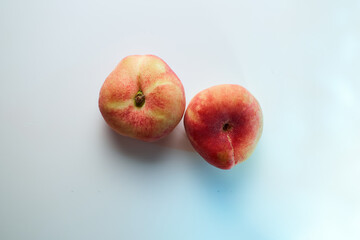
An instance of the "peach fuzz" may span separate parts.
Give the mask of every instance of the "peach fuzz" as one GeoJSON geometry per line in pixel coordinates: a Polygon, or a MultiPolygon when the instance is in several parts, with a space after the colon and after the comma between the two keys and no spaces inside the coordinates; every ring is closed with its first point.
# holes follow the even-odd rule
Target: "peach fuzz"
{"type": "Polygon", "coordinates": [[[111,128],[122,135],[145,141],[155,141],[169,134],[181,120],[185,109],[185,95],[183,86],[180,80],[167,64],[163,60],[156,56],[152,55],[132,55],[123,59],[110,74],[106,79],[100,91],[99,100],[99,108],[104,119],[111,128]]]}
{"type": "Polygon", "coordinates": [[[228,84],[224,84],[211,87],[200,92],[190,102],[185,114],[184,123],[186,133],[191,143],[197,152],[209,163],[221,169],[229,169],[248,158],[254,150],[259,139],[262,133],[263,125],[263,118],[260,106],[256,99],[244,88],[238,85],[228,84]]]}

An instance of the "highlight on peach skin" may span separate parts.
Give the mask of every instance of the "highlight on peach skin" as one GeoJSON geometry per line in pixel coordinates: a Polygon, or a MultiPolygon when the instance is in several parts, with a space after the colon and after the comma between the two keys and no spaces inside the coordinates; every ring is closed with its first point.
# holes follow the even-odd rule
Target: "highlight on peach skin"
{"type": "Polygon", "coordinates": [[[99,108],[104,119],[110,127],[118,133],[122,135],[145,141],[155,141],[169,134],[181,120],[185,109],[185,95],[183,86],[180,80],[168,65],[163,60],[156,56],[152,55],[132,55],[123,59],[110,74],[106,79],[100,91],[99,100],[99,108]]]}
{"type": "Polygon", "coordinates": [[[192,99],[185,113],[184,122],[186,133],[195,150],[209,163],[221,169],[229,169],[248,158],[254,150],[258,141],[261,137],[263,126],[263,118],[261,109],[258,102],[251,93],[241,86],[230,84],[224,84],[211,87],[200,92],[192,99]]]}

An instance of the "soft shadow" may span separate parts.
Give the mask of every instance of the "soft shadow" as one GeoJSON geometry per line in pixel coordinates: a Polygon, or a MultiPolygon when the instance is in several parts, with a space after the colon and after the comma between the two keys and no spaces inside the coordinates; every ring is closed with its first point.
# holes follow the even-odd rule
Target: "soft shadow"
{"type": "Polygon", "coordinates": [[[122,154],[143,163],[154,163],[162,159],[161,157],[166,150],[166,148],[160,147],[153,143],[145,142],[120,135],[114,131],[109,127],[105,125],[107,136],[114,148],[122,154]]]}
{"type": "Polygon", "coordinates": [[[181,121],[171,133],[167,136],[162,139],[158,140],[160,141],[155,142],[155,144],[166,147],[180,150],[188,152],[195,152],[195,151],[188,139],[184,128],[183,121],[181,121]]]}
{"type": "Polygon", "coordinates": [[[251,185],[253,180],[256,175],[256,171],[261,153],[261,146],[258,146],[250,158],[228,170],[221,170],[209,164],[203,159],[199,155],[193,158],[192,161],[194,165],[194,169],[195,173],[204,193],[207,197],[208,204],[215,207],[224,214],[233,214],[234,210],[236,209],[241,212],[241,196],[243,196],[251,185]]]}

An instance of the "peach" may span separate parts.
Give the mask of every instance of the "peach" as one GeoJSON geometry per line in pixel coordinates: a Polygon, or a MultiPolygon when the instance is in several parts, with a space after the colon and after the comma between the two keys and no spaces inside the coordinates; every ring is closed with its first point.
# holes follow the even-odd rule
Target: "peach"
{"type": "Polygon", "coordinates": [[[110,74],[106,79],[100,91],[99,100],[99,106],[102,116],[109,126],[119,134],[145,141],[155,141],[169,134],[181,120],[185,109],[185,95],[183,86],[180,80],[167,64],[163,60],[156,56],[152,55],[132,55],[123,59],[110,74]]]}
{"type": "Polygon", "coordinates": [[[194,149],[209,163],[221,169],[229,169],[248,158],[253,151],[262,133],[263,125],[263,118],[260,106],[256,99],[244,88],[238,85],[225,84],[211,87],[200,92],[190,102],[185,114],[184,123],[186,133],[194,149]]]}

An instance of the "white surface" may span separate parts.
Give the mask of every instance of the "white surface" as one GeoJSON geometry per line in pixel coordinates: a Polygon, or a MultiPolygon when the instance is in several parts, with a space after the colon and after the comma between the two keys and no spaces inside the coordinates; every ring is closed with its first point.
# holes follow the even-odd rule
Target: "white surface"
{"type": "Polygon", "coordinates": [[[0,122],[0,239],[8,240],[19,239],[227,239],[307,239],[360,239],[359,227],[360,219],[360,127],[360,69],[360,1],[249,1],[120,1],[7,1],[0,2],[0,122]],[[129,54],[156,54],[164,59],[181,79],[186,91],[187,103],[200,90],[220,83],[236,83],[245,86],[260,102],[264,115],[264,133],[255,152],[249,160],[229,171],[219,170],[209,165],[190,149],[181,124],[172,135],[159,143],[149,144],[117,136],[106,126],[97,107],[98,93],[105,78],[122,58],[129,54]]]}

